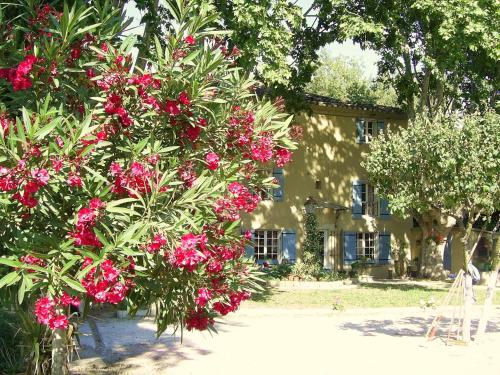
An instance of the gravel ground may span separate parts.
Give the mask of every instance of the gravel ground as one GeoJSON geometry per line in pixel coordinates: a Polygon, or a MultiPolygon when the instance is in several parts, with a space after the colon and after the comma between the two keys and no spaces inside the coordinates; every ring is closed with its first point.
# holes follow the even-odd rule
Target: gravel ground
{"type": "MultiPolygon", "coordinates": [[[[155,324],[151,319],[133,320],[120,320],[108,317],[96,321],[94,329],[87,324],[83,326],[83,331],[89,333],[98,331],[102,341],[97,340],[97,344],[92,336],[82,336],[81,360],[75,361],[72,366],[72,374],[96,374],[151,375],[156,374],[179,375],[237,375],[274,374],[301,375],[311,373],[315,375],[340,374],[344,371],[354,374],[395,374],[416,375],[484,373],[491,375],[500,375],[500,306],[495,306],[484,341],[467,346],[459,345],[446,345],[444,341],[446,330],[440,329],[438,338],[430,342],[423,338],[435,312],[412,308],[370,309],[342,311],[338,312],[322,309],[260,309],[243,307],[240,311],[217,323],[218,334],[213,336],[206,332],[185,332],[182,344],[180,337],[168,333],[155,340],[155,324]]],[[[475,316],[479,316],[479,309],[475,309],[475,316]]]]}

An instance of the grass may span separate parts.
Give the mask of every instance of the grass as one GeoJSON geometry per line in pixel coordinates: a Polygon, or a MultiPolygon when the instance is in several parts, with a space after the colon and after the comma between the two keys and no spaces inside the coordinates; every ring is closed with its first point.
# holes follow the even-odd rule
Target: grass
{"type": "MultiPolygon", "coordinates": [[[[266,290],[263,294],[256,296],[244,305],[248,307],[268,308],[332,308],[334,303],[341,304],[343,308],[370,308],[393,307],[420,307],[420,301],[428,302],[432,298],[438,306],[446,295],[449,287],[428,287],[417,285],[403,285],[379,283],[368,283],[355,288],[332,290],[299,290],[279,291],[275,289],[266,290]]],[[[485,297],[486,289],[481,287],[474,287],[478,304],[482,304],[485,297]]],[[[497,290],[493,304],[500,304],[500,294],[497,290]]]]}
{"type": "Polygon", "coordinates": [[[22,343],[22,339],[19,332],[19,321],[13,313],[0,310],[0,374],[12,374],[22,372],[25,366],[23,362],[23,355],[21,347],[22,343]]]}

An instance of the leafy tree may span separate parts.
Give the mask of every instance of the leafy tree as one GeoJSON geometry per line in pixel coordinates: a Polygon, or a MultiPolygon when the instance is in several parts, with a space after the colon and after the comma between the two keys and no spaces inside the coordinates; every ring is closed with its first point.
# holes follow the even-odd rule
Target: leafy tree
{"type": "MultiPolygon", "coordinates": [[[[310,8],[302,9],[295,3],[279,0],[198,0],[200,4],[210,4],[223,14],[222,25],[234,30],[232,39],[244,52],[241,59],[244,66],[257,72],[267,86],[291,100],[293,95],[301,92],[314,73],[319,49],[329,43],[351,39],[365,48],[372,48],[382,56],[379,66],[379,74],[397,90],[399,102],[407,108],[410,117],[428,110],[436,112],[438,108],[452,110],[466,106],[472,109],[487,104],[494,106],[496,102],[495,90],[499,87],[499,71],[500,43],[498,30],[500,25],[499,6],[495,0],[476,1],[460,0],[444,0],[437,3],[430,0],[382,0],[312,0],[310,8]]],[[[156,0],[142,0],[137,3],[146,13],[147,35],[160,34],[161,25],[170,22],[156,0]]]]}
{"type": "Polygon", "coordinates": [[[32,317],[22,324],[30,328],[34,338],[29,373],[66,373],[67,345],[74,331],[71,305],[109,303],[114,305],[126,299],[132,314],[141,306],[156,304],[158,335],[170,325],[189,329],[211,329],[215,317],[235,311],[256,286],[252,267],[243,259],[245,239],[237,230],[240,211],[251,212],[259,202],[258,190],[273,185],[254,171],[283,165],[290,160],[289,118],[272,103],[258,100],[253,90],[258,83],[246,77],[215,30],[207,27],[217,16],[189,1],[168,6],[175,21],[165,30],[164,46],[153,36],[155,48],[143,66],[134,63],[130,54],[137,41],[132,38],[119,37],[125,25],[118,7],[96,1],[58,7],[36,2],[11,2],[0,5],[0,126],[0,256],[0,298],[20,312],[29,311],[32,317]]]}
{"type": "Polygon", "coordinates": [[[351,38],[363,47],[376,50],[381,56],[379,67],[379,74],[392,82],[398,93],[400,102],[405,105],[411,118],[417,114],[426,111],[436,114],[438,109],[452,111],[465,105],[473,109],[484,101],[494,104],[500,77],[497,61],[500,56],[500,37],[497,31],[500,25],[499,8],[498,2],[491,0],[484,1],[450,0],[439,1],[421,0],[402,1],[354,0],[329,1],[316,0],[313,6],[316,10],[318,21],[312,32],[320,34],[331,33],[331,40],[343,40],[351,38]]]}
{"type": "Polygon", "coordinates": [[[467,267],[475,247],[471,242],[471,235],[474,225],[484,228],[496,216],[492,215],[500,209],[500,190],[498,177],[500,173],[499,154],[500,146],[499,115],[492,111],[488,111],[483,115],[475,114],[467,115],[462,118],[440,115],[434,118],[419,116],[409,126],[398,133],[389,132],[375,140],[370,147],[370,152],[364,164],[370,179],[378,189],[381,195],[389,199],[391,211],[404,217],[412,216],[417,220],[422,231],[421,274],[425,276],[439,278],[443,273],[442,262],[446,237],[454,225],[458,225],[464,261],[463,268],[466,272],[466,315],[463,322],[463,332],[465,341],[470,339],[470,309],[472,298],[472,280],[467,267]]]}
{"type": "Polygon", "coordinates": [[[325,50],[320,55],[318,67],[313,76],[312,80],[306,87],[306,91],[313,93],[332,97],[339,100],[355,103],[365,103],[392,106],[397,106],[397,97],[395,91],[392,87],[386,87],[380,82],[371,81],[364,77],[362,68],[358,63],[353,60],[345,58],[331,58],[325,50]]]}

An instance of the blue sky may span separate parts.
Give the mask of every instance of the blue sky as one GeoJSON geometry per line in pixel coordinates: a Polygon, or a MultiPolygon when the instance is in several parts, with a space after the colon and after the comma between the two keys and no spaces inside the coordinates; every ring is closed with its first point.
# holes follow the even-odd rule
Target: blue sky
{"type": "MultiPolygon", "coordinates": [[[[371,50],[363,50],[357,45],[349,41],[341,44],[335,42],[324,47],[332,57],[346,57],[357,61],[363,69],[366,78],[371,79],[376,78],[377,73],[377,69],[376,65],[379,59],[379,58],[375,51],[371,50]]],[[[139,22],[140,18],[138,10],[135,7],[135,2],[129,1],[126,11],[127,16],[135,19],[132,25],[134,28],[134,33],[142,34],[143,27],[139,26],[139,22]]],[[[297,4],[308,10],[313,0],[298,0],[297,4]]]]}

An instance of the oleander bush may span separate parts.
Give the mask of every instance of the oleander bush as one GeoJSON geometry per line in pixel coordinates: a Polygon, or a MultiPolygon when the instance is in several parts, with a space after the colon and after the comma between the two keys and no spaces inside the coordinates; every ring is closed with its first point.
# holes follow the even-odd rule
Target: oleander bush
{"type": "Polygon", "coordinates": [[[281,112],[283,104],[266,101],[255,94],[258,84],[237,66],[238,49],[227,51],[227,34],[212,28],[218,16],[202,5],[180,0],[168,5],[173,21],[162,35],[155,35],[154,59],[133,58],[138,42],[133,36],[123,36],[127,23],[110,1],[75,1],[72,5],[26,0],[0,4],[0,256],[0,298],[18,311],[31,312],[33,345],[27,370],[32,373],[65,373],[68,360],[67,349],[76,328],[75,307],[126,301],[132,314],[141,306],[156,304],[158,335],[170,325],[188,329],[212,329],[215,317],[230,313],[258,287],[253,266],[244,256],[244,247],[251,235],[239,233],[240,212],[252,212],[260,201],[257,191],[274,186],[274,180],[255,172],[287,164],[295,144],[289,135],[291,117],[281,112]]]}

